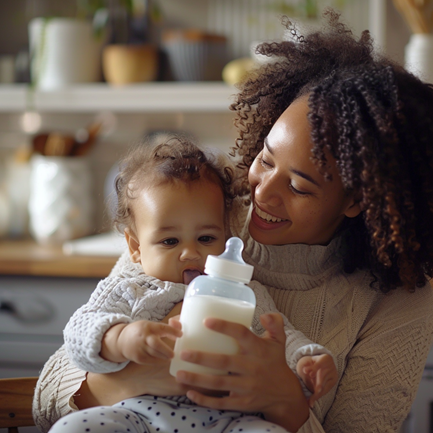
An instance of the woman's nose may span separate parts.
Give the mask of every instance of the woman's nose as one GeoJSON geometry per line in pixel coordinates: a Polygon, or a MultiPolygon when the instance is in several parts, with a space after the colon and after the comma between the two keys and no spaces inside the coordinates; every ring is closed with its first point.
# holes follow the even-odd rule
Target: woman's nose
{"type": "Polygon", "coordinates": [[[272,207],[276,207],[282,205],[281,190],[282,186],[279,184],[278,180],[275,176],[269,175],[264,175],[260,177],[259,183],[258,181],[254,188],[254,195],[255,199],[261,203],[272,207]]]}

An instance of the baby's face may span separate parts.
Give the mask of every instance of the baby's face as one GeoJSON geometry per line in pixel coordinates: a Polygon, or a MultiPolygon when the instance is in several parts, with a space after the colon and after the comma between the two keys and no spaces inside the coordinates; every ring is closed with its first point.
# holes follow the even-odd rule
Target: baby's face
{"type": "Polygon", "coordinates": [[[224,219],[224,200],[221,188],[216,184],[205,179],[187,184],[180,181],[172,183],[167,182],[144,189],[133,202],[136,230],[136,235],[138,243],[135,253],[131,253],[132,260],[141,264],[145,273],[161,280],[188,284],[195,277],[203,273],[206,259],[209,254],[218,255],[224,251],[225,242],[224,219]]]}

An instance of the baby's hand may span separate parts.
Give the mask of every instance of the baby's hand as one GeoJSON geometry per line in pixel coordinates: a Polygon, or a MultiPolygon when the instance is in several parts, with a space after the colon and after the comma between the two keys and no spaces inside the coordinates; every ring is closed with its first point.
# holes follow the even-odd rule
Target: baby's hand
{"type": "Polygon", "coordinates": [[[316,401],[331,390],[337,382],[338,374],[337,369],[331,355],[324,354],[323,355],[305,356],[300,359],[297,364],[297,372],[309,390],[313,393],[309,400],[310,407],[313,407],[316,401]]]}
{"type": "Polygon", "coordinates": [[[177,327],[162,323],[141,320],[127,324],[118,324],[109,329],[104,336],[101,353],[102,357],[113,362],[119,362],[132,361],[138,364],[154,363],[156,358],[166,360],[173,358],[173,351],[168,342],[163,341],[163,338],[174,340],[182,335],[181,330],[177,327]]]}

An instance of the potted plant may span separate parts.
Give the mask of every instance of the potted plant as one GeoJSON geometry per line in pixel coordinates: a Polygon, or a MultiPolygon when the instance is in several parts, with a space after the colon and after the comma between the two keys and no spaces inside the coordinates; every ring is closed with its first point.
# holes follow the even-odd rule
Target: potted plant
{"type": "Polygon", "coordinates": [[[29,24],[29,40],[31,60],[31,76],[34,87],[43,90],[54,90],[75,83],[101,81],[101,53],[104,45],[125,44],[138,43],[145,40],[148,29],[148,12],[149,0],[136,1],[128,0],[77,0],[75,16],[41,16],[33,18],[29,24]]]}
{"type": "Polygon", "coordinates": [[[123,85],[137,82],[154,81],[157,77],[159,62],[159,51],[157,45],[153,43],[153,23],[158,22],[162,16],[156,2],[149,0],[134,1],[127,0],[119,12],[119,3],[115,9],[111,0],[106,20],[108,31],[107,45],[103,48],[102,59],[102,64],[104,76],[107,82],[114,85],[123,85]]]}
{"type": "Polygon", "coordinates": [[[99,36],[94,32],[92,22],[89,18],[90,12],[96,12],[93,8],[98,6],[94,0],[85,1],[77,0],[77,11],[75,16],[51,15],[49,10],[45,16],[37,16],[29,21],[29,46],[31,61],[31,82],[33,86],[41,90],[54,90],[74,83],[91,82],[100,80],[100,54],[102,43],[101,33],[99,36]]]}

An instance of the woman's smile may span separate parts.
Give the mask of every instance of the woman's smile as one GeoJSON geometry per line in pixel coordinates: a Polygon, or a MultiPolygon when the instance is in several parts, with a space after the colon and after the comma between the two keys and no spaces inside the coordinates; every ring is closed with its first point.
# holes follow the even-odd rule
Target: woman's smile
{"type": "Polygon", "coordinates": [[[259,228],[263,230],[271,230],[278,229],[285,225],[289,223],[290,221],[286,219],[282,219],[268,213],[262,210],[255,204],[251,216],[251,223],[256,225],[259,228]]]}
{"type": "Polygon", "coordinates": [[[278,222],[287,221],[272,215],[262,210],[256,205],[254,209],[257,214],[260,218],[265,220],[269,223],[273,223],[278,222]]]}

